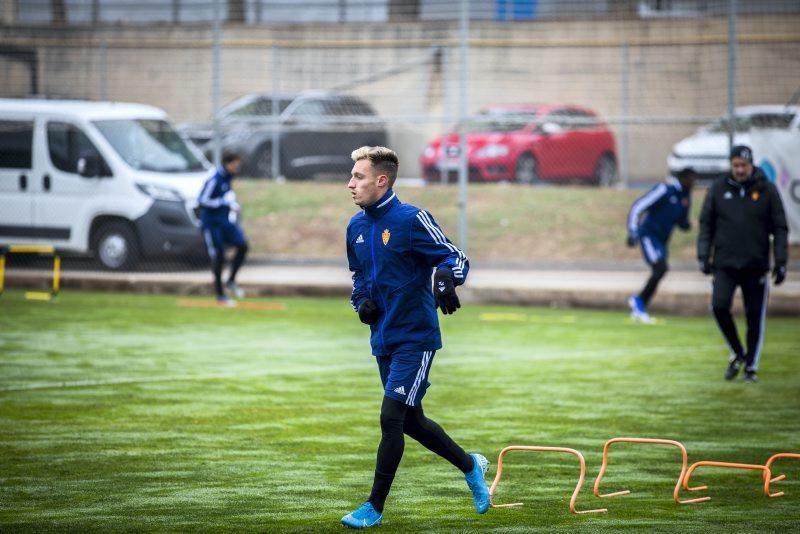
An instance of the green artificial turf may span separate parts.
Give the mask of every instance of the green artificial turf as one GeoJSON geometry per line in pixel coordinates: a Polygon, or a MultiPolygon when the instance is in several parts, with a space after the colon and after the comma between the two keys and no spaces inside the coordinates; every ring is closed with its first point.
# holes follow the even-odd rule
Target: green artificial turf
{"type": "MultiPolygon", "coordinates": [[[[372,481],[381,390],[365,327],[359,323],[345,299],[287,299],[285,311],[177,307],[175,297],[65,292],[54,302],[31,302],[12,289],[0,297],[0,531],[340,531],[339,518],[366,499],[372,481]]],[[[454,316],[442,319],[446,347],[435,356],[425,408],[465,449],[483,452],[492,462],[487,478],[492,479],[499,450],[509,444],[573,447],[584,453],[589,471],[577,508],[609,507],[608,514],[579,516],[568,513],[568,502],[579,472],[575,457],[551,453],[509,455],[497,502],[524,501],[526,506],[476,515],[461,474],[409,439],[380,532],[505,531],[602,531],[628,529],[655,531],[796,531],[800,523],[800,462],[780,460],[775,469],[788,477],[772,486],[787,495],[773,500],[764,496],[758,472],[704,469],[692,479],[709,485],[710,503],[677,506],[670,498],[681,465],[678,450],[661,446],[615,444],[602,490],[632,489],[632,495],[610,499],[593,498],[590,488],[599,470],[603,442],[617,435],[679,439],[689,449],[689,459],[763,463],[773,452],[800,452],[800,395],[797,381],[800,318],[769,318],[759,384],[723,381],[726,350],[711,318],[665,316],[654,326],[631,324],[624,313],[466,305],[454,316]]]]}

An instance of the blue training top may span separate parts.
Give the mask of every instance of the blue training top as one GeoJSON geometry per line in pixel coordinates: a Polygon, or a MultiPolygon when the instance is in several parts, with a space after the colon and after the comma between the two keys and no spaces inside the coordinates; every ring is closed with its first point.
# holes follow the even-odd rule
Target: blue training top
{"type": "Polygon", "coordinates": [[[198,198],[198,204],[200,208],[200,220],[204,228],[211,226],[227,223],[232,202],[225,196],[231,189],[231,185],[232,175],[225,170],[224,167],[220,167],[205,183],[198,198]]]}
{"type": "Polygon", "coordinates": [[[463,284],[469,270],[469,262],[465,254],[448,240],[429,212],[411,205],[401,203],[391,188],[380,200],[352,217],[347,229],[347,254],[353,282],[351,302],[355,311],[366,298],[373,299],[380,311],[379,320],[371,326],[371,341],[372,353],[377,356],[389,355],[401,348],[416,351],[438,350],[442,344],[431,279],[434,268],[450,268],[455,285],[463,284]]]}
{"type": "Polygon", "coordinates": [[[636,239],[646,236],[657,239],[664,243],[668,241],[676,223],[682,229],[688,229],[690,225],[688,217],[690,208],[690,191],[685,190],[676,178],[669,176],[665,183],[658,184],[632,204],[628,217],[628,229],[629,235],[636,239]]]}

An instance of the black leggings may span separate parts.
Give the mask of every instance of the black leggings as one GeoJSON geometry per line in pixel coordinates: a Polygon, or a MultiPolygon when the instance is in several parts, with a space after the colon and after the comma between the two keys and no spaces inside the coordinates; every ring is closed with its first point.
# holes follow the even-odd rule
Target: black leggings
{"type": "MultiPolygon", "coordinates": [[[[224,291],[222,285],[222,271],[224,262],[225,252],[224,248],[218,250],[216,255],[211,259],[215,290],[217,297],[224,297],[224,291]]],[[[230,273],[228,279],[229,282],[234,281],[236,276],[246,257],[249,247],[246,242],[236,248],[236,252],[231,265],[230,273]]]]}
{"type": "Polygon", "coordinates": [[[404,434],[408,435],[430,450],[448,461],[466,474],[473,469],[473,459],[459,445],[454,442],[436,422],[425,417],[422,406],[411,407],[400,401],[384,396],[381,410],[380,419],[382,435],[378,449],[374,481],[369,501],[375,509],[381,512],[404,451],[404,434]]]}
{"type": "Polygon", "coordinates": [[[659,283],[668,270],[668,266],[665,260],[663,258],[651,266],[651,275],[643,289],[640,293],[639,296],[646,307],[657,289],[659,283]]]}

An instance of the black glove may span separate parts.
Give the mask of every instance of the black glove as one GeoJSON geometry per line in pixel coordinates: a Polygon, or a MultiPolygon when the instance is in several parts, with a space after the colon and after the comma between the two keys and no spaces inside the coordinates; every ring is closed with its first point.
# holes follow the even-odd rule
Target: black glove
{"type": "Polygon", "coordinates": [[[786,274],[787,268],[786,270],[786,265],[775,265],[772,272],[772,275],[774,279],[774,285],[777,286],[781,284],[785,280],[786,274]]]}
{"type": "Polygon", "coordinates": [[[626,241],[627,246],[631,248],[635,247],[637,239],[631,234],[629,234],[626,241]]]}
{"type": "Polygon", "coordinates": [[[361,322],[368,325],[374,324],[378,321],[380,313],[378,308],[373,300],[369,299],[365,299],[358,308],[358,315],[361,322]]]}
{"type": "Polygon", "coordinates": [[[437,270],[434,276],[434,285],[433,290],[437,307],[441,309],[444,314],[453,314],[460,306],[460,302],[456,293],[451,269],[442,268],[437,270]]]}
{"type": "Polygon", "coordinates": [[[706,258],[700,258],[698,261],[699,270],[704,274],[708,275],[712,273],[711,265],[710,261],[706,258]]]}

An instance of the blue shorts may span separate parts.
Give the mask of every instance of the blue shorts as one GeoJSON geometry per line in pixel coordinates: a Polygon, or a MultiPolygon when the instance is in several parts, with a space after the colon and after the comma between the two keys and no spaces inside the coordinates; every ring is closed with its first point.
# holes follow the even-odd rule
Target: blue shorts
{"type": "Polygon", "coordinates": [[[376,358],[385,396],[398,400],[410,406],[418,406],[430,385],[428,379],[430,368],[435,351],[399,351],[387,356],[377,356],[376,358]]]}
{"type": "Polygon", "coordinates": [[[661,261],[667,262],[667,251],[666,244],[659,239],[648,235],[642,235],[640,238],[640,245],[645,260],[649,265],[653,265],[661,261]]]}
{"type": "Polygon", "coordinates": [[[209,257],[224,256],[225,246],[243,246],[247,243],[244,234],[240,226],[227,220],[219,224],[208,225],[203,228],[203,237],[208,250],[209,257]]]}

